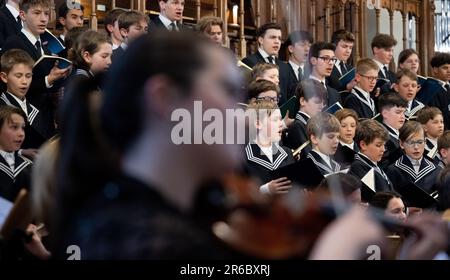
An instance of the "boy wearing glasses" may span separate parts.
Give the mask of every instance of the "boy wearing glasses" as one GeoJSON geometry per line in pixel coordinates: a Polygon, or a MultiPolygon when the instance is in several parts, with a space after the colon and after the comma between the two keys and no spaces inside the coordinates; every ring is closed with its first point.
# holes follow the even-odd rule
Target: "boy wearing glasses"
{"type": "Polygon", "coordinates": [[[370,119],[374,117],[377,113],[375,103],[370,94],[374,88],[376,84],[378,77],[378,67],[376,63],[371,59],[366,58],[358,61],[356,67],[356,73],[355,78],[356,84],[347,97],[344,102],[344,107],[353,110],[357,113],[359,118],[365,118],[370,119]]]}
{"type": "Polygon", "coordinates": [[[441,169],[430,160],[424,157],[425,139],[425,135],[423,127],[419,122],[413,121],[408,121],[400,130],[399,136],[400,140],[400,145],[405,154],[386,169],[386,173],[397,190],[411,183],[413,183],[428,193],[432,193],[436,188],[436,181],[441,169]]]}
{"type": "Polygon", "coordinates": [[[263,100],[270,101],[276,104],[278,104],[279,96],[279,87],[271,81],[265,80],[260,79],[252,82],[248,85],[247,90],[247,95],[249,102],[249,103],[253,100],[263,100]]]}
{"type": "Polygon", "coordinates": [[[336,61],[335,52],[335,45],[331,43],[323,42],[315,42],[311,47],[309,54],[309,66],[311,71],[309,77],[309,79],[315,80],[322,84],[322,86],[326,89],[327,93],[325,100],[325,109],[337,102],[341,102],[341,98],[338,92],[333,88],[326,83],[326,78],[330,76],[336,61]]]}
{"type": "Polygon", "coordinates": [[[404,125],[405,121],[405,111],[407,107],[407,101],[394,92],[390,92],[380,96],[379,103],[380,113],[382,117],[382,125],[386,128],[389,133],[389,139],[386,144],[386,149],[380,164],[381,167],[384,168],[393,163],[400,157],[402,153],[400,147],[399,136],[399,132],[400,128],[404,125]]]}

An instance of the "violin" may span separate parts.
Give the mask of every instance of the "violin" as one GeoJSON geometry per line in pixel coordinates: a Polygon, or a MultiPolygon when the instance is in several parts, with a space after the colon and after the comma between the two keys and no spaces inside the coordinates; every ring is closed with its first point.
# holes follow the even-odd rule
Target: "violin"
{"type": "Polygon", "coordinates": [[[235,250],[260,259],[286,259],[306,257],[314,244],[320,233],[334,218],[322,207],[323,203],[321,196],[313,195],[300,189],[293,189],[288,194],[271,196],[260,193],[258,185],[251,178],[238,175],[228,175],[223,178],[224,186],[226,214],[222,220],[213,223],[212,230],[215,236],[220,240],[235,250]]]}

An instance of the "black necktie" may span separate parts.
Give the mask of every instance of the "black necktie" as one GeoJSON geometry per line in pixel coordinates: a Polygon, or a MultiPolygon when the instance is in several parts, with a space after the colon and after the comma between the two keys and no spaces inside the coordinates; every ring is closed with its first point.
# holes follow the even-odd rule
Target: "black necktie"
{"type": "Polygon", "coordinates": [[[344,62],[342,60],[340,63],[340,68],[342,75],[346,74],[347,73],[347,69],[344,62]]]}
{"type": "Polygon", "coordinates": [[[19,26],[21,30],[22,27],[22,22],[19,14],[16,19],[17,19],[18,26],[19,26]]]}
{"type": "Polygon", "coordinates": [[[302,81],[303,77],[303,71],[301,67],[299,67],[298,70],[298,80],[299,82],[302,81]]]}
{"type": "Polygon", "coordinates": [[[172,22],[169,26],[171,27],[171,31],[177,31],[177,27],[175,23],[176,22],[172,22]]]}
{"type": "Polygon", "coordinates": [[[386,66],[383,67],[383,68],[385,75],[384,75],[386,79],[390,79],[388,70],[386,66]]]}
{"type": "Polygon", "coordinates": [[[41,46],[40,41],[36,41],[35,45],[36,51],[38,58],[42,55],[41,50],[41,46]]]}
{"type": "Polygon", "coordinates": [[[450,85],[449,84],[445,84],[445,86],[444,86],[447,92],[449,93],[450,91],[450,85]]]}
{"type": "Polygon", "coordinates": [[[267,58],[269,62],[269,63],[274,64],[274,60],[272,56],[268,56],[267,58]]]}

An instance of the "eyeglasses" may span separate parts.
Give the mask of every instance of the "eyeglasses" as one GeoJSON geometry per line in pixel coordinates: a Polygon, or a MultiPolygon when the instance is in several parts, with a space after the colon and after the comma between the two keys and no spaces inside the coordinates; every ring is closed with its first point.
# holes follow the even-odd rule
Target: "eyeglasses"
{"type": "Polygon", "coordinates": [[[378,78],[378,76],[369,76],[361,74],[358,74],[361,76],[367,78],[369,82],[372,82],[377,80],[378,78]]]}
{"type": "Polygon", "coordinates": [[[279,97],[272,97],[268,96],[265,96],[261,97],[257,97],[257,100],[262,100],[274,102],[278,103],[279,99],[279,97]]]}
{"type": "Polygon", "coordinates": [[[414,141],[408,140],[410,141],[405,141],[405,144],[408,146],[413,147],[417,145],[417,146],[421,146],[425,144],[425,140],[420,140],[414,141]]]}
{"type": "Polygon", "coordinates": [[[337,60],[337,58],[333,57],[317,57],[321,59],[326,63],[331,63],[329,62],[335,63],[337,60]]]}

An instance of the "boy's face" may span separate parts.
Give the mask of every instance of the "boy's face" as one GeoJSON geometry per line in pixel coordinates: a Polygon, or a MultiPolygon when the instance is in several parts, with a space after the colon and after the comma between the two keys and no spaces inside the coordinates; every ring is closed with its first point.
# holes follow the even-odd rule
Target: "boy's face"
{"type": "Polygon", "coordinates": [[[307,100],[303,97],[300,98],[300,110],[312,117],[316,115],[321,112],[325,106],[324,101],[315,95],[314,97],[313,97],[306,101],[307,100]]]}
{"type": "Polygon", "coordinates": [[[6,152],[13,152],[19,150],[24,140],[25,136],[25,131],[24,133],[25,125],[25,121],[23,117],[17,114],[12,114],[9,120],[7,119],[5,120],[3,125],[0,131],[0,149],[6,152]]]}
{"type": "Polygon", "coordinates": [[[50,10],[48,7],[42,7],[41,5],[37,5],[29,8],[27,12],[20,11],[21,20],[23,21],[24,25],[33,35],[37,36],[44,33],[47,26],[49,20],[50,10]]]}
{"type": "Polygon", "coordinates": [[[355,43],[347,41],[341,40],[340,40],[337,45],[336,47],[335,54],[338,59],[345,62],[350,58],[354,44],[355,43]]]}
{"type": "Polygon", "coordinates": [[[389,64],[393,57],[394,53],[394,46],[390,47],[392,48],[379,48],[375,47],[373,48],[374,56],[377,60],[383,64],[389,64]]]}
{"type": "Polygon", "coordinates": [[[218,44],[221,45],[223,40],[223,36],[222,27],[219,25],[211,25],[210,29],[209,31],[205,31],[205,35],[213,42],[218,44]]]}
{"type": "Polygon", "coordinates": [[[388,109],[382,109],[382,113],[383,121],[390,126],[395,129],[398,130],[402,127],[405,121],[405,115],[404,115],[406,108],[395,106],[388,109]]]}
{"type": "Polygon", "coordinates": [[[264,71],[264,72],[260,79],[267,80],[277,85],[279,85],[279,70],[275,68],[274,68],[264,71]]]}
{"type": "Polygon", "coordinates": [[[337,149],[339,141],[339,132],[328,132],[330,133],[325,133],[319,138],[314,135],[311,135],[311,141],[314,147],[318,147],[316,148],[322,153],[326,155],[334,155],[337,149]]]}
{"type": "Polygon", "coordinates": [[[258,37],[258,42],[261,48],[270,55],[277,56],[281,46],[282,33],[281,30],[275,29],[268,29],[263,36],[264,37],[258,37]]]}
{"type": "Polygon", "coordinates": [[[443,117],[441,114],[437,114],[433,119],[428,120],[428,122],[424,125],[423,125],[425,132],[426,136],[435,139],[439,137],[443,134],[444,130],[444,124],[443,117]]]}
{"type": "Polygon", "coordinates": [[[363,74],[356,73],[356,80],[360,88],[369,93],[373,90],[376,84],[378,77],[378,71],[376,70],[372,69],[363,74]]]}
{"type": "Polygon", "coordinates": [[[425,139],[423,131],[420,131],[420,132],[412,134],[405,142],[401,141],[400,140],[400,145],[403,150],[404,150],[405,154],[411,158],[416,160],[420,160],[422,157],[424,152],[425,146],[425,139]]]}
{"type": "Polygon", "coordinates": [[[276,91],[270,90],[268,91],[262,92],[258,94],[257,99],[260,100],[267,100],[272,102],[276,104],[278,104],[278,95],[276,91]]]}
{"type": "Polygon", "coordinates": [[[7,91],[22,100],[24,99],[29,88],[32,80],[32,69],[30,66],[23,64],[17,64],[12,67],[11,71],[7,74],[1,71],[0,76],[3,82],[7,84],[7,91]]]}
{"type": "Polygon", "coordinates": [[[102,45],[101,43],[99,50],[93,54],[92,55],[87,52],[84,52],[84,58],[89,65],[90,65],[90,69],[94,74],[103,72],[107,71],[107,70],[111,64],[112,46],[110,43],[103,43],[102,45]]]}
{"type": "Polygon", "coordinates": [[[281,113],[279,109],[277,109],[272,112],[270,116],[266,116],[264,117],[258,122],[257,127],[260,130],[259,135],[260,135],[264,137],[272,143],[281,141],[281,133],[283,128],[282,121],[281,113]]]}
{"type": "Polygon", "coordinates": [[[450,81],[450,64],[445,64],[438,67],[436,67],[432,68],[433,73],[436,78],[445,82],[446,82],[450,81]]]}
{"type": "Polygon", "coordinates": [[[403,98],[408,101],[412,101],[415,97],[417,93],[418,89],[418,85],[417,81],[410,78],[406,76],[402,76],[402,77],[398,82],[394,84],[394,88],[399,94],[403,98]]]}
{"type": "Polygon", "coordinates": [[[322,78],[329,77],[331,74],[335,60],[335,55],[333,50],[321,50],[318,57],[312,57],[311,56],[310,61],[312,65],[314,74],[318,76],[318,78],[322,78]]]}
{"type": "Polygon", "coordinates": [[[304,64],[308,59],[309,52],[311,45],[312,44],[308,41],[303,40],[298,42],[293,45],[288,46],[289,52],[290,52],[292,57],[297,63],[304,64]]]}
{"type": "Polygon", "coordinates": [[[185,0],[170,0],[164,1],[160,0],[159,2],[160,8],[161,13],[169,19],[169,20],[174,21],[181,21],[182,19],[185,4],[185,0]]]}
{"type": "Polygon", "coordinates": [[[385,141],[384,141],[378,137],[374,139],[374,141],[368,144],[363,141],[360,142],[360,144],[361,152],[368,157],[371,161],[375,162],[379,162],[382,158],[385,151],[385,141]]]}
{"type": "Polygon", "coordinates": [[[405,221],[406,219],[405,206],[401,198],[394,197],[389,201],[387,206],[385,210],[385,215],[400,221],[405,221]]]}
{"type": "Polygon", "coordinates": [[[64,26],[64,29],[68,31],[75,27],[82,27],[83,25],[83,11],[80,9],[70,9],[67,14],[66,17],[60,17],[59,19],[60,23],[64,26]]]}
{"type": "Polygon", "coordinates": [[[352,116],[348,116],[340,121],[341,126],[340,129],[340,140],[343,142],[348,144],[353,143],[353,139],[355,135],[356,129],[356,125],[357,127],[356,121],[352,116]]]}
{"type": "Polygon", "coordinates": [[[415,73],[417,73],[419,69],[420,61],[417,55],[413,53],[413,54],[408,57],[403,63],[399,64],[399,67],[402,69],[409,69],[415,73]]]}
{"type": "Polygon", "coordinates": [[[138,23],[131,25],[127,30],[123,28],[121,29],[121,33],[125,39],[126,37],[127,39],[127,44],[129,44],[136,39],[143,35],[147,33],[148,29],[148,25],[147,21],[143,20],[138,23]]]}

